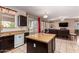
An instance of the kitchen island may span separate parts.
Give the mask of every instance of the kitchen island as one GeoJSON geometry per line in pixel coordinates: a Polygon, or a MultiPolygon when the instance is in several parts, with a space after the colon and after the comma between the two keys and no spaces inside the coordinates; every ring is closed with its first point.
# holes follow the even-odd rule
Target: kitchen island
{"type": "Polygon", "coordinates": [[[56,35],[55,34],[51,34],[41,33],[36,33],[38,34],[34,34],[32,35],[26,36],[27,50],[27,53],[53,53],[55,50],[55,37],[56,35]]]}

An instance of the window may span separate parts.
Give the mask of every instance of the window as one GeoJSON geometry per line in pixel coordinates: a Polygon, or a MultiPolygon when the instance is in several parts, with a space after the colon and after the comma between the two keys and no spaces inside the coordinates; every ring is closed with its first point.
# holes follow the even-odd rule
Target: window
{"type": "Polygon", "coordinates": [[[29,21],[28,25],[29,23],[29,32],[32,33],[37,33],[38,31],[38,24],[37,20],[30,18],[29,21]]]}

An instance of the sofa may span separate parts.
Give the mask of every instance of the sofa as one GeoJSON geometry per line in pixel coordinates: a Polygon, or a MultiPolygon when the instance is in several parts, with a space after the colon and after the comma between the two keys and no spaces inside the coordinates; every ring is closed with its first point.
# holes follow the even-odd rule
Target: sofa
{"type": "Polygon", "coordinates": [[[45,33],[56,34],[56,37],[65,38],[69,38],[70,33],[69,30],[65,29],[45,29],[45,33]]]}

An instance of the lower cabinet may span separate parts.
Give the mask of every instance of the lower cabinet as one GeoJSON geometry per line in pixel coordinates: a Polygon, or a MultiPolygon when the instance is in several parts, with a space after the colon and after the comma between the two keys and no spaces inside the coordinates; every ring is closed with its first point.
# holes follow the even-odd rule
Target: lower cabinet
{"type": "Polygon", "coordinates": [[[48,53],[48,44],[36,41],[28,39],[27,40],[27,53],[48,53]]]}
{"type": "Polygon", "coordinates": [[[47,43],[42,42],[34,40],[30,38],[26,38],[27,42],[26,40],[27,48],[27,53],[54,53],[55,49],[55,38],[52,39],[47,43]]]}
{"type": "Polygon", "coordinates": [[[14,35],[11,36],[1,37],[0,38],[0,52],[5,52],[9,50],[14,48],[14,35]]]}
{"type": "Polygon", "coordinates": [[[26,41],[26,36],[30,35],[29,34],[29,32],[25,32],[27,33],[24,33],[24,43],[26,43],[27,39],[26,41]]]}

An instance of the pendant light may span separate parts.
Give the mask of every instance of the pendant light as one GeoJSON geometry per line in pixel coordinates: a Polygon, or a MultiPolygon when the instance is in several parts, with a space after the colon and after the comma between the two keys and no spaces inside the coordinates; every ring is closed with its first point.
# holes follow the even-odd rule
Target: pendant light
{"type": "Polygon", "coordinates": [[[44,15],[43,18],[48,18],[48,15],[44,15]]]}
{"type": "Polygon", "coordinates": [[[48,18],[48,13],[49,12],[45,11],[43,18],[48,18]]]}

